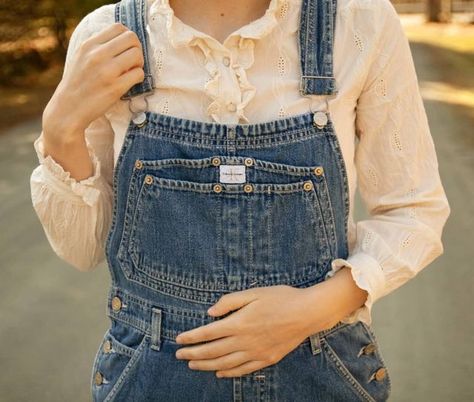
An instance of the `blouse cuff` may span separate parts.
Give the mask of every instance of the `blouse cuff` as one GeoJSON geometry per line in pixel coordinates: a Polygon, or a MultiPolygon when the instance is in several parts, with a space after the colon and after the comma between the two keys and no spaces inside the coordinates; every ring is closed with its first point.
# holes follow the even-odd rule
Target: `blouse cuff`
{"type": "Polygon", "coordinates": [[[100,195],[100,191],[98,188],[98,183],[100,176],[100,162],[86,136],[85,140],[87,147],[93,166],[93,175],[79,181],[70,176],[70,172],[64,170],[64,168],[49,155],[45,157],[44,152],[43,133],[34,141],[34,147],[36,151],[39,163],[44,167],[43,172],[48,184],[57,189],[64,194],[71,193],[80,197],[87,205],[92,206],[96,203],[100,195]]]}
{"type": "Polygon", "coordinates": [[[346,259],[338,258],[332,261],[331,265],[332,269],[325,275],[325,280],[333,276],[337,271],[345,266],[350,268],[351,275],[358,287],[367,291],[368,296],[363,306],[362,306],[344,318],[342,322],[352,323],[359,320],[364,322],[370,326],[372,321],[372,311],[373,303],[382,296],[385,285],[385,277],[382,269],[377,261],[370,255],[360,252],[350,256],[346,259]]]}

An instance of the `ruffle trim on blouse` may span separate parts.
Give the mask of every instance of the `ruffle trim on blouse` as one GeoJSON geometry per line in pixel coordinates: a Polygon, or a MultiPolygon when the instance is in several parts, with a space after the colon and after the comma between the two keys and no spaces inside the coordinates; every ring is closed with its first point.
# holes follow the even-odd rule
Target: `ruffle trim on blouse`
{"type": "Polygon", "coordinates": [[[168,38],[174,47],[186,46],[198,46],[202,51],[205,57],[204,66],[211,78],[204,87],[206,93],[212,101],[207,108],[207,114],[217,122],[221,122],[222,118],[226,117],[227,122],[230,118],[237,118],[247,123],[251,121],[244,115],[244,109],[256,94],[256,87],[248,81],[246,70],[254,64],[254,39],[259,39],[269,34],[278,23],[278,14],[281,7],[289,0],[272,0],[263,16],[242,27],[230,35],[229,39],[238,40],[238,46],[231,49],[232,54],[230,66],[233,70],[239,90],[230,93],[240,94],[239,99],[231,99],[227,96],[223,97],[221,87],[222,75],[220,68],[223,46],[209,35],[197,30],[183,22],[175,16],[168,0],[159,0],[151,5],[150,14],[154,15],[158,13],[164,15],[166,19],[166,27],[168,34],[168,38]],[[228,110],[229,102],[234,102],[235,110],[228,110]]]}
{"type": "Polygon", "coordinates": [[[45,157],[44,154],[43,133],[34,142],[34,147],[36,151],[39,163],[44,166],[53,185],[61,183],[69,187],[73,193],[81,197],[84,202],[90,206],[95,205],[100,195],[100,191],[95,186],[100,176],[101,163],[87,139],[87,137],[85,138],[87,147],[94,169],[93,174],[87,178],[79,181],[70,176],[70,172],[66,170],[49,155],[45,157]]]}
{"type": "Polygon", "coordinates": [[[244,109],[256,94],[256,87],[248,81],[246,71],[254,62],[254,44],[253,39],[239,38],[239,49],[233,52],[231,66],[236,78],[239,91],[231,91],[241,95],[238,100],[224,99],[220,91],[221,81],[221,72],[218,66],[221,60],[216,60],[216,57],[207,44],[203,43],[202,39],[196,39],[195,43],[202,51],[205,56],[205,61],[204,66],[212,78],[205,84],[205,92],[213,101],[208,105],[207,110],[208,115],[212,116],[218,123],[223,115],[230,112],[227,108],[229,102],[233,101],[237,109],[231,113],[249,124],[248,118],[244,114],[244,109]]]}

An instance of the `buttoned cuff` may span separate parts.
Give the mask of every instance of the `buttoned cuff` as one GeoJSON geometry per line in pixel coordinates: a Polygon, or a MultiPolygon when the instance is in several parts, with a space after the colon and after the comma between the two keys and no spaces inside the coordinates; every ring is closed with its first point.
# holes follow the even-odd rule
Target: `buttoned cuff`
{"type": "Polygon", "coordinates": [[[360,252],[350,256],[346,259],[338,258],[331,262],[332,269],[325,275],[325,280],[333,276],[337,271],[345,266],[350,268],[351,275],[358,287],[367,291],[368,296],[363,306],[362,306],[344,318],[342,322],[352,323],[359,320],[364,322],[370,326],[372,321],[372,311],[373,303],[382,296],[385,285],[385,277],[382,269],[377,260],[365,253],[360,252]]]}
{"type": "Polygon", "coordinates": [[[45,157],[44,152],[43,133],[34,141],[34,146],[39,163],[44,167],[43,172],[46,183],[56,190],[56,192],[66,195],[73,195],[74,198],[80,197],[87,205],[92,206],[97,202],[101,191],[97,188],[100,175],[100,162],[86,136],[85,140],[90,157],[93,164],[93,174],[87,178],[78,181],[70,176],[70,172],[64,170],[64,168],[49,155],[45,157]]]}

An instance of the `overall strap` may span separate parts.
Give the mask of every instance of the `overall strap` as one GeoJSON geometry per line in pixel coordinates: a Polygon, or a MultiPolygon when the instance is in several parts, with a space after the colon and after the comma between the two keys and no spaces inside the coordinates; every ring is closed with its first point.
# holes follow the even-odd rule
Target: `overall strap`
{"type": "Polygon", "coordinates": [[[120,98],[123,100],[130,99],[133,97],[147,93],[153,92],[154,88],[154,83],[150,67],[148,42],[146,28],[146,11],[147,9],[146,0],[122,0],[115,5],[115,22],[120,22],[131,30],[136,33],[141,42],[143,48],[144,64],[144,69],[145,77],[143,82],[135,84],[120,98]]]}
{"type": "MultiPolygon", "coordinates": [[[[333,50],[336,20],[337,0],[302,0],[302,5],[300,18],[299,39],[300,58],[302,74],[300,84],[300,94],[305,95],[311,94],[320,95],[333,95],[337,93],[336,83],[333,73],[333,50]]],[[[154,84],[149,61],[149,52],[146,28],[146,0],[121,0],[115,7],[115,21],[120,22],[136,33],[142,44],[143,49],[145,78],[143,82],[134,85],[121,99],[128,99],[143,94],[153,92],[154,84]]]]}
{"type": "Polygon", "coordinates": [[[313,94],[320,95],[335,95],[337,92],[336,83],[333,73],[333,47],[335,31],[336,19],[337,0],[302,0],[299,35],[299,43],[302,74],[300,84],[300,93],[303,95],[313,94]]]}

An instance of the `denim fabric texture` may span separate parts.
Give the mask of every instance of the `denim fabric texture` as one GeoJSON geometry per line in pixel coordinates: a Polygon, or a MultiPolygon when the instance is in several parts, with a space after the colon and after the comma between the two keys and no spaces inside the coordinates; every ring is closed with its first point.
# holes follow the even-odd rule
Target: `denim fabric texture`
{"type": "MultiPolygon", "coordinates": [[[[144,110],[139,124],[131,120],[114,172],[114,203],[112,223],[106,244],[106,255],[111,278],[106,311],[111,323],[98,347],[91,372],[91,389],[93,402],[196,401],[296,401],[300,402],[361,401],[386,401],[390,392],[390,378],[372,328],[361,321],[350,324],[340,322],[332,328],[313,334],[277,363],[240,377],[217,378],[214,372],[189,369],[186,360],[178,360],[174,354],[180,346],[174,341],[177,334],[222,318],[211,318],[205,311],[224,294],[249,288],[284,284],[296,287],[308,287],[324,280],[333,259],[348,257],[347,230],[349,199],[346,169],[338,140],[328,111],[313,112],[256,124],[222,124],[183,119],[144,110]]],[[[332,49],[336,0],[304,0],[301,17],[300,47],[302,72],[301,95],[331,96],[337,91],[332,72],[332,49]]],[[[149,67],[145,25],[146,17],[144,0],[122,0],[116,7],[116,19],[136,32],[144,46],[146,76],[144,82],[133,87],[123,98],[128,99],[151,92],[153,85],[149,67]]]]}

